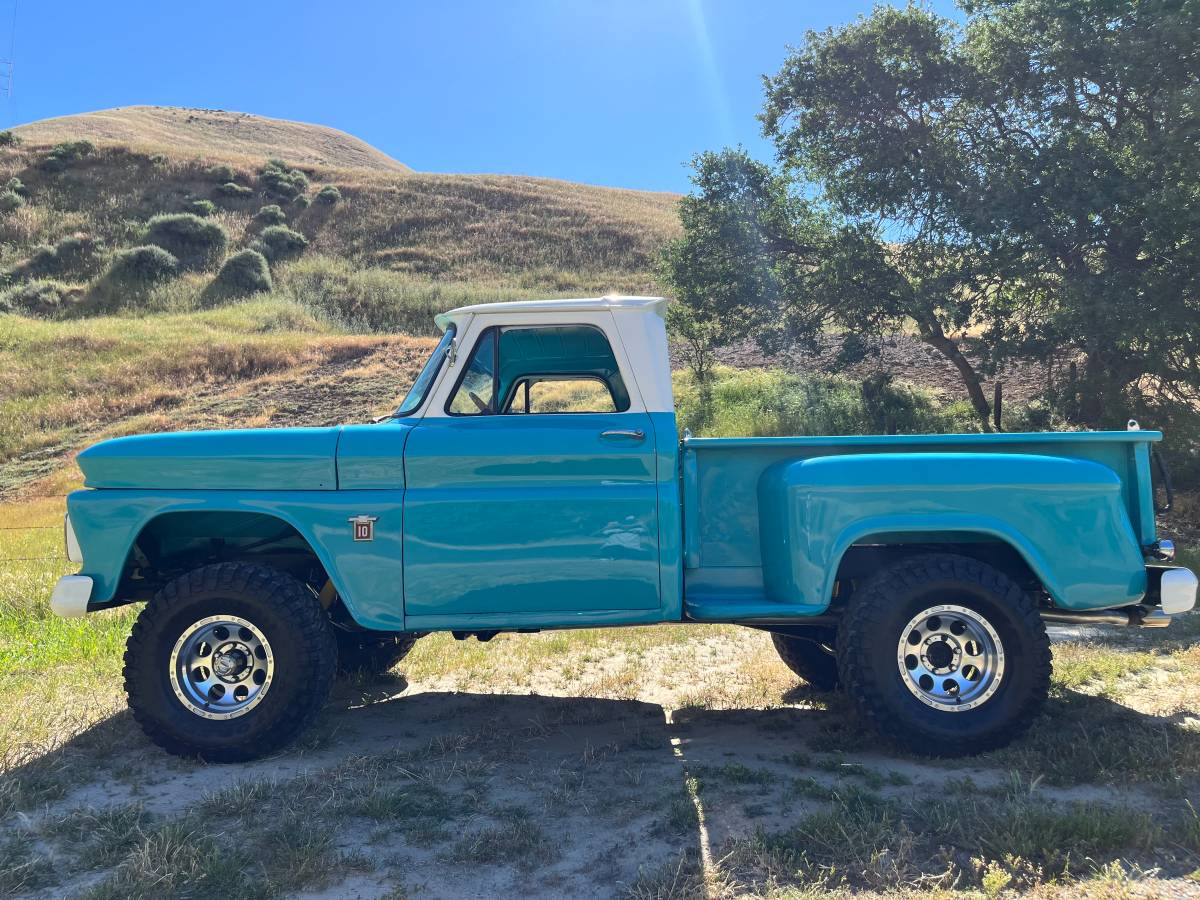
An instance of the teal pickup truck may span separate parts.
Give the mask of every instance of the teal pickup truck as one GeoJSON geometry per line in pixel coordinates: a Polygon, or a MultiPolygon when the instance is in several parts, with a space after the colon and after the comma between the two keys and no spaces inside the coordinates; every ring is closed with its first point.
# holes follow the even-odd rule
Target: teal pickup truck
{"type": "Polygon", "coordinates": [[[1004,745],[1030,725],[1047,694],[1052,663],[1046,622],[1160,627],[1193,607],[1198,580],[1172,563],[1174,547],[1156,538],[1152,454],[1157,431],[1082,433],[680,439],[674,415],[662,298],[608,297],[599,299],[500,303],[457,309],[436,318],[443,335],[398,410],[372,425],[145,435],[103,441],[78,454],[87,485],[67,499],[66,552],[82,569],[57,583],[50,605],[64,617],[144,601],[128,642],[123,676],[133,714],[151,739],[169,751],[222,762],[254,758],[285,745],[318,714],[338,670],[383,671],[396,664],[420,636],[437,630],[486,641],[499,632],[662,623],[735,623],[769,632],[784,662],[815,688],[847,690],[864,720],[898,744],[925,755],[969,754],[1004,745]]]}

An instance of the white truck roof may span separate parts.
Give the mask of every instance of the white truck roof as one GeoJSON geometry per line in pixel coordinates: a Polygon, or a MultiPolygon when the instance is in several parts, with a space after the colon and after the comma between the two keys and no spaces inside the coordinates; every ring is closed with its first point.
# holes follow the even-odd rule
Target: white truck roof
{"type": "Polygon", "coordinates": [[[469,315],[529,313],[551,313],[597,311],[652,313],[661,317],[665,315],[666,298],[649,296],[608,295],[596,298],[507,301],[492,303],[476,304],[457,308],[437,315],[434,321],[443,332],[449,324],[469,315]]]}
{"type": "MultiPolygon", "coordinates": [[[[665,323],[666,297],[608,295],[597,298],[513,301],[471,305],[451,310],[434,317],[437,325],[443,332],[453,323],[462,331],[475,316],[521,317],[531,314],[546,314],[548,324],[560,324],[579,314],[609,313],[612,317],[610,338],[615,345],[618,341],[626,353],[629,370],[624,372],[627,385],[638,392],[648,413],[674,412],[665,323]]],[[[516,319],[528,325],[528,320],[516,319]]]]}

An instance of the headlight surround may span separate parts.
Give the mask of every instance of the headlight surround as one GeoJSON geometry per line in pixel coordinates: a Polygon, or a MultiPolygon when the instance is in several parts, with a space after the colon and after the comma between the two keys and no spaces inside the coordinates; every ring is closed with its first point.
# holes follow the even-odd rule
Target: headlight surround
{"type": "Polygon", "coordinates": [[[67,557],[71,562],[79,564],[83,563],[83,554],[70,518],[69,513],[64,516],[64,539],[67,557]]]}

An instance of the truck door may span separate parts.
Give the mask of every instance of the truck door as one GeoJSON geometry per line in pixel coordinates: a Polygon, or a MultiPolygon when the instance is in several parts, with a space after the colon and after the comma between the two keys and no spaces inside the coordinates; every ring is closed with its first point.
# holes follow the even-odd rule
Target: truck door
{"type": "Polygon", "coordinates": [[[478,321],[465,338],[476,337],[468,357],[446,375],[450,390],[438,389],[440,407],[425,415],[405,446],[406,479],[404,557],[406,617],[565,613],[583,620],[596,613],[657,608],[660,602],[654,432],[649,415],[631,395],[605,332],[595,324],[484,326],[478,321]]]}

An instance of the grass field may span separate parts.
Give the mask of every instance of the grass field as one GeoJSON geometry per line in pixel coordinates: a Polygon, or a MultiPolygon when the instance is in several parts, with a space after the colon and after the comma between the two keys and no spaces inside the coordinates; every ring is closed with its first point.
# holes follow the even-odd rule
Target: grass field
{"type": "MultiPolygon", "coordinates": [[[[62,496],[77,480],[61,459],[43,477],[22,480],[0,513],[0,895],[108,897],[457,896],[799,897],[818,894],[975,896],[1027,890],[1041,896],[1155,896],[1200,893],[1200,617],[1180,620],[1164,632],[1063,634],[1056,643],[1053,697],[1033,733],[1005,750],[972,760],[934,761],[906,755],[858,729],[842,696],[810,692],[780,663],[764,633],[724,626],[672,626],[500,636],[486,644],[430,635],[389,677],[340,683],[316,729],[285,754],[241,767],[212,767],[168,757],[146,742],[124,709],[120,656],[135,610],[117,610],[70,622],[52,617],[45,602],[55,578],[72,570],[61,553],[62,496]]],[[[203,314],[100,320],[92,366],[71,372],[79,383],[46,382],[37,397],[67,397],[131,377],[118,399],[151,389],[177,392],[156,411],[134,404],[64,426],[63,448],[83,434],[201,425],[315,423],[353,418],[391,407],[430,344],[426,339],[341,335],[323,325],[259,332],[248,324],[292,315],[270,300],[203,314]],[[216,359],[266,359],[239,374],[213,371],[194,348],[233,341],[216,359]],[[146,350],[123,355],[122,339],[146,350]]],[[[718,433],[820,428],[834,409],[849,422],[864,414],[844,387],[799,383],[779,373],[721,371],[708,426],[718,433]],[[805,419],[796,390],[825,413],[805,419]]],[[[685,417],[691,414],[694,387],[680,374],[676,383],[685,417]]],[[[70,332],[49,332],[46,354],[70,332]]],[[[75,323],[33,323],[33,328],[75,328],[75,323]]]]}
{"type": "MultiPolygon", "coordinates": [[[[65,561],[4,562],[0,589],[0,894],[101,897],[225,896],[442,896],[479,895],[680,897],[805,896],[816,893],[976,895],[1028,889],[1041,896],[1179,896],[1200,888],[1200,821],[1195,810],[1200,775],[1199,620],[1181,620],[1164,632],[1065,635],[1056,642],[1053,699],[1032,733],[1008,749],[970,760],[936,761],[908,756],[859,731],[841,696],[809,692],[777,659],[764,634],[732,627],[678,626],[500,636],[486,644],[430,635],[389,677],[340,683],[317,728],[296,748],[255,764],[215,767],[169,758],[147,743],[124,710],[119,660],[134,611],[114,611],[72,623],[50,617],[44,599],[65,561]]],[[[0,557],[58,555],[61,500],[32,498],[4,507],[4,521],[41,530],[0,532],[0,557]]]]}

